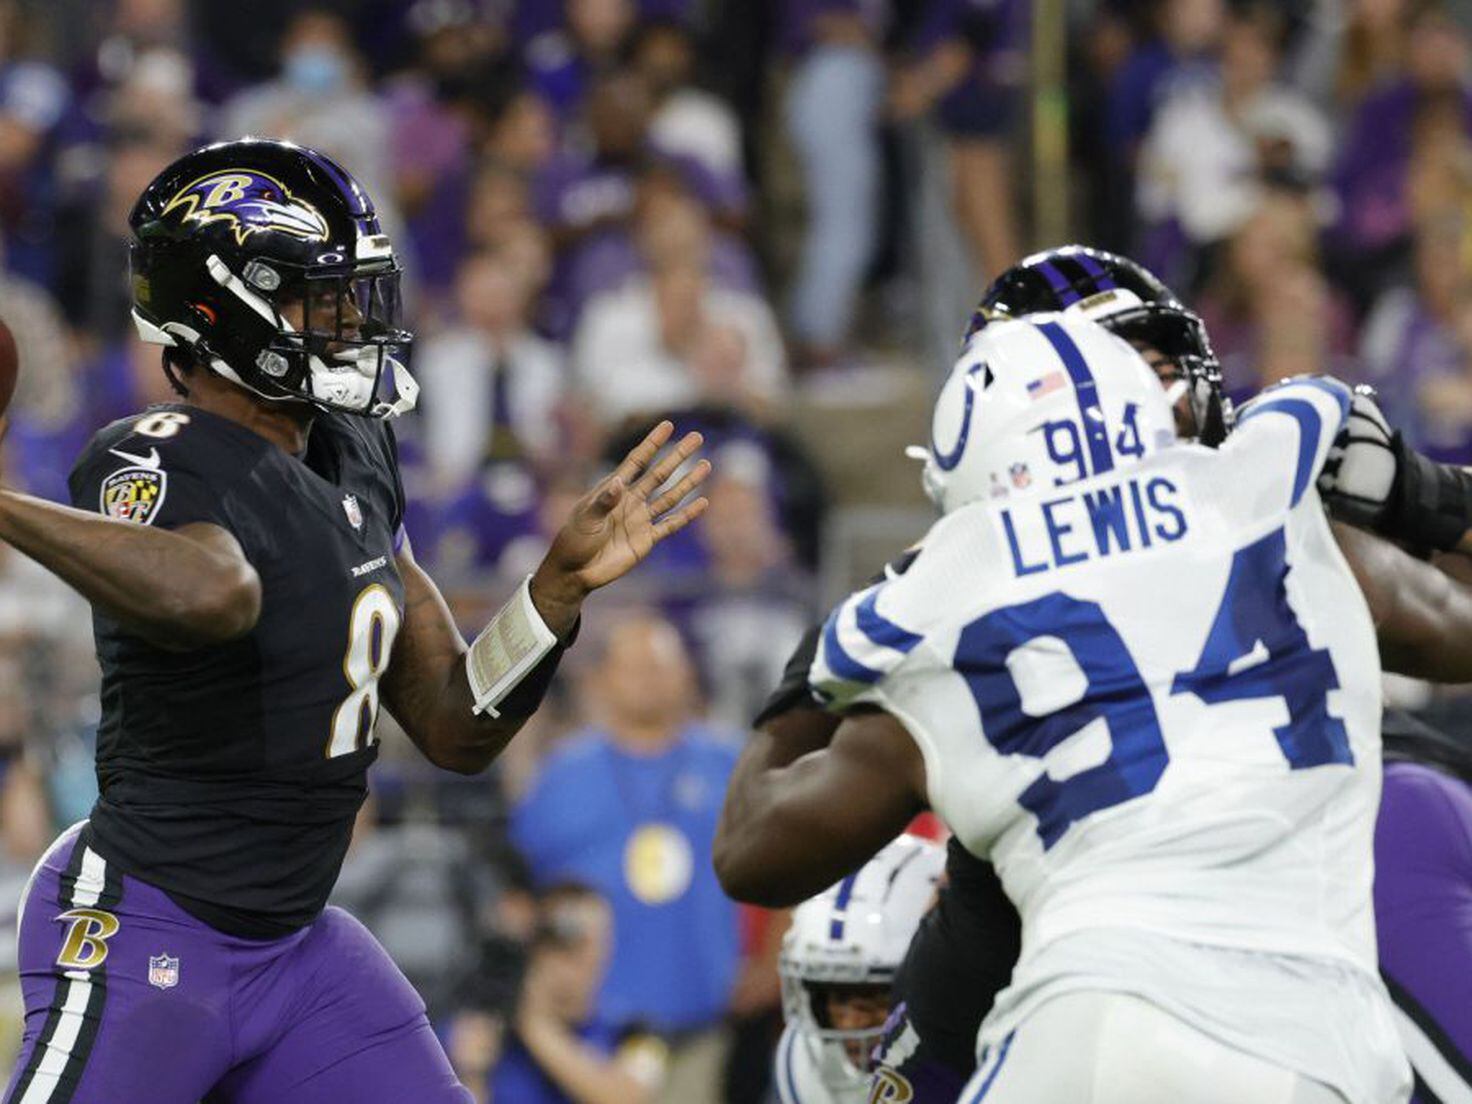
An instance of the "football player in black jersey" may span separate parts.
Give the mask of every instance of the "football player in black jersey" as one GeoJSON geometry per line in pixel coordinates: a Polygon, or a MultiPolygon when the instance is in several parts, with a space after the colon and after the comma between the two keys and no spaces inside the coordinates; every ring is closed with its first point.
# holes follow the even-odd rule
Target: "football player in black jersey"
{"type": "Polygon", "coordinates": [[[71,473],[71,509],[0,490],[0,538],[53,570],[92,601],[103,680],[97,763],[101,794],[89,821],[64,833],[41,862],[22,903],[19,958],[26,1005],[25,1043],[4,1104],[433,1104],[466,1101],[413,990],[359,923],[324,904],[338,874],[377,747],[373,729],[382,703],[433,764],[462,773],[485,769],[536,707],[589,592],[621,576],[705,508],[702,498],[681,505],[710,469],[702,460],[671,486],[664,486],[700,445],[692,433],[661,454],[674,429],[664,422],[578,503],[541,564],[469,649],[403,534],[404,499],[388,417],[412,407],[416,388],[404,365],[413,337],[397,323],[399,266],[366,194],[329,158],[289,143],[248,139],[199,149],[171,165],[147,189],[131,214],[134,318],[144,339],[157,343],[181,399],[102,429],[71,473]]]}
{"type": "MultiPolygon", "coordinates": [[[[1434,465],[1409,450],[1361,396],[1321,489],[1332,514],[1363,529],[1337,524],[1334,531],[1375,614],[1385,668],[1440,681],[1465,681],[1472,676],[1472,566],[1472,476],[1458,469],[1434,465]],[[1436,568],[1417,561],[1381,536],[1420,552],[1461,553],[1436,568]]],[[[841,721],[813,696],[807,680],[822,625],[813,626],[791,657],[783,678],[754,723],[759,735],[748,745],[732,781],[717,843],[717,868],[732,895],[776,905],[799,899],[827,874],[795,873],[841,838],[851,845],[876,805],[865,798],[863,774],[901,777],[907,765],[879,754],[862,770],[854,766],[880,746],[855,744],[820,771],[852,770],[842,802],[817,804],[819,760],[807,756],[830,746],[841,721]],[[781,819],[803,810],[820,817],[775,828],[781,819]]],[[[1007,986],[1020,949],[1021,923],[993,868],[952,839],[948,843],[947,885],[916,935],[894,985],[895,1010],[877,1054],[871,1101],[947,1104],[955,1100],[976,1068],[976,1032],[998,993],[1007,986]]],[[[1220,395],[1220,376],[1204,327],[1151,273],[1126,258],[1070,246],[1029,258],[1000,276],[988,291],[967,336],[991,318],[1060,309],[1120,286],[1132,291],[1147,305],[1101,323],[1135,344],[1167,384],[1179,384],[1178,422],[1182,436],[1217,444],[1230,428],[1231,410],[1220,395]]],[[[1386,717],[1387,755],[1434,762],[1402,718],[1386,717]]],[[[1453,1042],[1445,1044],[1441,1064],[1461,1070],[1467,1062],[1453,1042]]],[[[914,558],[912,550],[886,566],[885,575],[902,574],[914,558]]],[[[1424,1023],[1431,999],[1424,997],[1406,1014],[1424,1023]]],[[[1472,751],[1452,751],[1460,771],[1472,771],[1472,751]]],[[[906,808],[893,816],[898,832],[913,811],[906,808]]],[[[1444,1027],[1427,1029],[1432,1038],[1450,1038],[1444,1027]]]]}

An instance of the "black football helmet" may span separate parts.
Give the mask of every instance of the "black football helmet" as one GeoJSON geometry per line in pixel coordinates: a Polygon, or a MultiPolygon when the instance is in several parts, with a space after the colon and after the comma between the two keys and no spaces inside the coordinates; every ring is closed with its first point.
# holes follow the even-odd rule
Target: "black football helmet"
{"type": "Polygon", "coordinates": [[[1032,313],[1062,311],[1079,304],[1098,323],[1128,341],[1150,345],[1178,366],[1187,386],[1199,442],[1212,446],[1220,444],[1231,427],[1232,408],[1222,392],[1221,368],[1201,319],[1184,305],[1165,284],[1137,262],[1115,254],[1073,244],[1029,256],[1000,275],[988,288],[966,331],[965,340],[997,318],[1013,318],[1032,313]]]}
{"type": "MultiPolygon", "coordinates": [[[[325,155],[285,141],[246,138],[205,147],[177,159],[148,186],[130,214],[133,317],[143,340],[183,350],[196,363],[270,401],[304,401],[322,409],[387,418],[413,408],[419,388],[406,369],[414,336],[400,327],[399,265],[367,195],[349,174],[325,155]]],[[[183,387],[166,356],[165,365],[177,387],[183,387]]]]}

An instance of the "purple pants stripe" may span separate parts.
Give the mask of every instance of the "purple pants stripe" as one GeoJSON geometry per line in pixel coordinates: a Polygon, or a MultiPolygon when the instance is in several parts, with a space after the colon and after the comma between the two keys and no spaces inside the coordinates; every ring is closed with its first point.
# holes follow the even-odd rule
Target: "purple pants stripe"
{"type": "Polygon", "coordinates": [[[329,908],[312,925],[282,940],[250,941],[222,934],[185,913],[157,888],[112,870],[86,829],[72,830],[43,860],[27,892],[19,935],[20,973],[27,1011],[23,1050],[2,1104],[235,1104],[469,1104],[471,1097],[459,1084],[426,1018],[422,1002],[376,941],[348,913],[329,908]]]}
{"type": "MultiPolygon", "coordinates": [[[[67,970],[50,985],[51,996],[37,1043],[21,1062],[5,1104],[71,1104],[93,1048],[106,1000],[106,973],[99,963],[95,970],[67,970]]],[[[66,860],[59,880],[60,902],[70,910],[92,908],[104,910],[116,908],[121,894],[120,881],[96,852],[77,843],[80,825],[63,837],[66,860]]],[[[34,880],[27,890],[34,890],[34,880]]]]}

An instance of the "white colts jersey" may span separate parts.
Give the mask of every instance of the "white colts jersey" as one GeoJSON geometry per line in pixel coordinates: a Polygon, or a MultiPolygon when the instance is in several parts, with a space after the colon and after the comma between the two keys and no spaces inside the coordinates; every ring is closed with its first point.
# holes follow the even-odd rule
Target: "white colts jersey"
{"type": "Polygon", "coordinates": [[[1371,843],[1380,790],[1380,665],[1370,613],[1326,522],[1314,481],[1347,411],[1348,390],[1331,381],[1298,380],[1273,389],[1252,405],[1219,451],[1182,443],[1102,475],[972,502],[938,521],[909,571],[850,597],[829,618],[813,671],[814,687],[837,705],[877,703],[903,723],[923,753],[931,804],[970,851],[992,861],[1024,920],[1023,953],[1013,979],[983,1029],[981,1043],[999,1045],[1042,1002],[1071,987],[1136,991],[1220,1039],[1336,1086],[1353,1102],[1396,1100],[1407,1078],[1375,967],[1371,843]]]}

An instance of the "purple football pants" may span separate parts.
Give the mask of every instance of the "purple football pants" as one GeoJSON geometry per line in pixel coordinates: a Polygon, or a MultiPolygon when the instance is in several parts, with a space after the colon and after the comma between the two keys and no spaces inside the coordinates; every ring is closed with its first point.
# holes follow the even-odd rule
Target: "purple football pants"
{"type": "Polygon", "coordinates": [[[156,888],[114,871],[92,846],[83,825],[65,832],[42,860],[22,901],[18,956],[26,1009],[25,1043],[2,1104],[371,1104],[470,1104],[427,1020],[423,1003],[377,942],[347,913],[331,907],[310,926],[281,940],[253,941],[225,935],[188,915],[156,888]]]}
{"type": "Polygon", "coordinates": [[[1416,1077],[1415,1104],[1472,1099],[1472,787],[1438,770],[1413,763],[1389,763],[1385,768],[1383,793],[1375,840],[1376,876],[1374,894],[1381,970],[1397,1007],[1398,1026],[1416,1077]]]}

